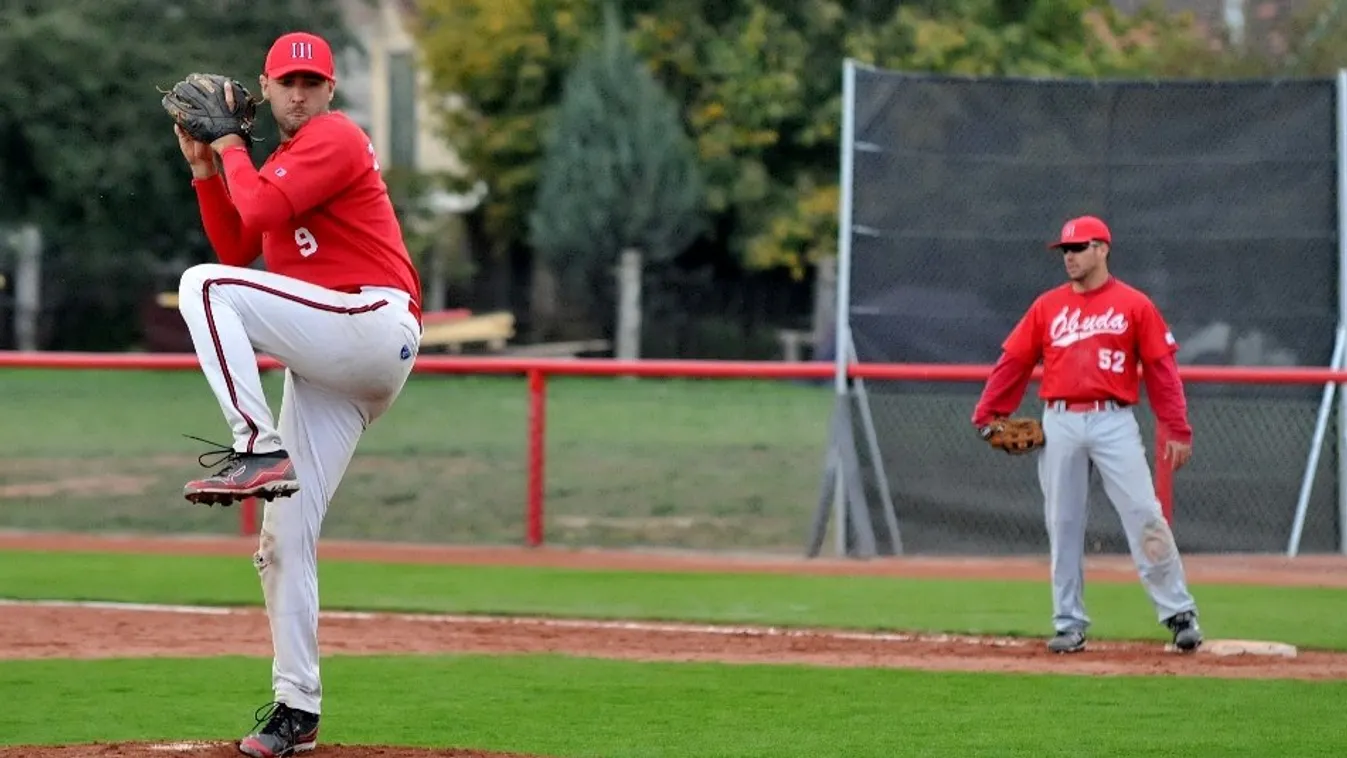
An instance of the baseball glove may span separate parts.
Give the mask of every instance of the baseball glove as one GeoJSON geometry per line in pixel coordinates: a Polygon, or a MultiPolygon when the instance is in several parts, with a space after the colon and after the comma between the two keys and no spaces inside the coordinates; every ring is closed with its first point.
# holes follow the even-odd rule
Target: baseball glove
{"type": "Polygon", "coordinates": [[[163,94],[162,105],[171,118],[192,138],[208,144],[226,135],[237,134],[246,140],[250,139],[258,103],[241,83],[226,76],[215,74],[192,73],[163,94]]]}
{"type": "Polygon", "coordinates": [[[1041,421],[1031,418],[997,418],[979,430],[981,437],[994,448],[1002,450],[1008,454],[1017,455],[1028,453],[1046,444],[1041,421]]]}

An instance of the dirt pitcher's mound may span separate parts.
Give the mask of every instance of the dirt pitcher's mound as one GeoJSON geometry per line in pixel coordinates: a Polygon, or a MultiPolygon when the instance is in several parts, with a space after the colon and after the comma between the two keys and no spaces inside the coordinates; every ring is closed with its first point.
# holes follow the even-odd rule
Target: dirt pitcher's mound
{"type": "MultiPolygon", "coordinates": [[[[565,619],[338,612],[320,614],[320,643],[325,655],[473,653],[478,654],[554,653],[640,661],[686,661],[923,669],[943,671],[1045,673],[1093,675],[1175,675],[1247,678],[1347,679],[1347,653],[1300,650],[1294,658],[1166,652],[1164,638],[1149,642],[1091,642],[1086,652],[1063,656],[1049,653],[1040,639],[930,634],[870,633],[839,630],[565,619]]],[[[93,658],[150,656],[272,655],[268,621],[260,609],[0,601],[6,623],[0,626],[0,658],[93,658]]]]}
{"type": "MultiPolygon", "coordinates": [[[[50,746],[22,746],[0,747],[0,758],[169,758],[189,756],[193,758],[238,758],[242,755],[234,743],[181,741],[157,743],[140,742],[108,743],[50,746]]],[[[308,754],[318,758],[465,758],[543,758],[538,756],[453,749],[431,749],[391,746],[326,745],[320,742],[316,750],[308,754]]]]}

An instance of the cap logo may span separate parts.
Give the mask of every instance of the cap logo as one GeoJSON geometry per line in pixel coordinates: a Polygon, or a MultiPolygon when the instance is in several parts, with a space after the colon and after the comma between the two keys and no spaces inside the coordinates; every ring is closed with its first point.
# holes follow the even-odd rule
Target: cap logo
{"type": "Polygon", "coordinates": [[[1065,224],[1062,231],[1062,235],[1064,238],[1074,236],[1075,232],[1075,221],[1070,221],[1065,224]]]}
{"type": "Polygon", "coordinates": [[[290,43],[290,50],[291,58],[297,60],[312,60],[314,56],[312,43],[295,41],[290,43]]]}

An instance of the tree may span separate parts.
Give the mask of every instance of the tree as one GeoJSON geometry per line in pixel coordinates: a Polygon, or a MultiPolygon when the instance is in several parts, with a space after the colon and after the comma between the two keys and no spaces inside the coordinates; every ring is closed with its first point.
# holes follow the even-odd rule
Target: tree
{"type": "Polygon", "coordinates": [[[1128,16],[1091,0],[958,0],[889,4],[812,0],[773,0],[724,4],[739,10],[716,17],[694,0],[676,0],[678,12],[654,11],[637,15],[635,46],[680,97],[697,138],[722,241],[728,253],[752,269],[781,268],[802,279],[810,265],[835,254],[842,60],[849,57],[887,68],[948,73],[1064,76],[1143,75],[1175,60],[1190,59],[1204,43],[1189,20],[1149,11],[1128,16]]]}
{"type": "MultiPolygon", "coordinates": [[[[62,2],[7,2],[0,5],[0,127],[0,227],[34,223],[42,230],[49,312],[56,321],[54,346],[95,349],[124,346],[136,337],[135,305],[165,283],[153,281],[157,268],[210,258],[187,173],[156,87],[165,88],[192,71],[218,71],[235,76],[253,92],[266,50],[276,36],[297,27],[326,34],[338,50],[350,42],[331,3],[301,0],[257,4],[233,0],[177,0],[171,3],[146,3],[139,0],[66,0],[62,2]]],[[[258,155],[275,147],[274,128],[266,107],[260,109],[258,155]]]]}
{"type": "Polygon", "coordinates": [[[495,253],[502,256],[523,239],[534,194],[542,151],[541,140],[560,95],[563,77],[584,44],[594,36],[589,31],[593,14],[589,0],[424,0],[412,25],[432,90],[443,96],[437,103],[443,133],[471,172],[461,180],[467,185],[483,180],[490,188],[483,206],[484,227],[495,253]]]}
{"type": "MultiPolygon", "coordinates": [[[[956,0],[892,4],[835,0],[630,0],[621,6],[635,51],[681,106],[683,119],[695,136],[712,222],[707,242],[725,258],[752,269],[780,268],[802,278],[810,265],[835,249],[835,214],[826,211],[837,194],[841,62],[849,55],[878,65],[929,71],[1083,76],[1146,72],[1191,59],[1206,41],[1197,37],[1191,22],[1152,11],[1128,16],[1089,0],[956,0]]],[[[424,0],[419,34],[435,90],[449,97],[444,108],[445,133],[492,190],[486,227],[502,250],[525,242],[523,220],[535,202],[540,138],[555,115],[561,80],[594,27],[592,4],[578,0],[424,0]]]]}
{"type": "Polygon", "coordinates": [[[618,332],[618,357],[636,358],[639,344],[639,286],[644,257],[664,262],[683,251],[704,229],[703,186],[693,142],[684,131],[677,106],[627,45],[615,10],[607,6],[601,45],[586,52],[566,78],[555,123],[545,139],[537,200],[529,219],[529,242],[548,257],[567,281],[601,286],[620,257],[622,270],[618,332]]]}
{"type": "MultiPolygon", "coordinates": [[[[679,261],[741,282],[783,272],[802,284],[815,266],[836,256],[842,61],[849,57],[887,68],[962,74],[1096,77],[1117,75],[1148,77],[1233,72],[1228,54],[1188,16],[1164,12],[1157,3],[1127,15],[1098,0],[919,0],[897,3],[868,0],[628,0],[620,6],[635,52],[680,106],[682,119],[693,136],[706,189],[708,231],[679,261]]],[[[530,254],[524,220],[536,204],[540,138],[554,119],[565,72],[592,31],[592,4],[578,0],[421,0],[426,21],[420,34],[435,90],[444,96],[445,133],[492,192],[486,226],[498,249],[530,254]]],[[[1326,51],[1331,42],[1291,48],[1326,51]]]]}

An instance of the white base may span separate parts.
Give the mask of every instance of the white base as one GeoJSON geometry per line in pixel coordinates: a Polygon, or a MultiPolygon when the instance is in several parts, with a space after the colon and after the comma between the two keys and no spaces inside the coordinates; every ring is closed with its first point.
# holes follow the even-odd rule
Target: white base
{"type": "MultiPolygon", "coordinates": [[[[1293,645],[1278,642],[1246,640],[1207,640],[1199,647],[1196,653],[1219,656],[1249,655],[1293,658],[1297,656],[1297,648],[1293,645]]],[[[1165,647],[1166,651],[1171,652],[1182,653],[1171,643],[1167,643],[1165,647]]]]}

